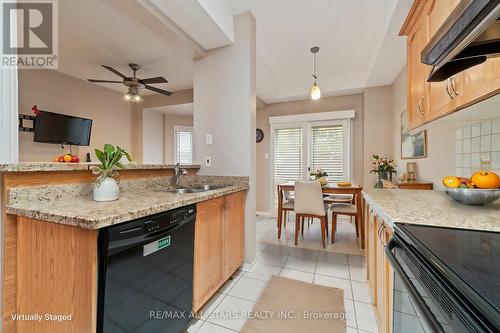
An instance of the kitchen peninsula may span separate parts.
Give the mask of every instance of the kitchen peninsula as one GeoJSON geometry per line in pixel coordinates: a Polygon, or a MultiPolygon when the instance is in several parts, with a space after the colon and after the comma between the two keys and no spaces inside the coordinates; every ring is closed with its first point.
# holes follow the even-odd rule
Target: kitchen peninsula
{"type": "Polygon", "coordinates": [[[2,216],[4,228],[3,249],[4,253],[3,328],[4,332],[95,332],[98,320],[97,305],[99,258],[98,239],[100,231],[108,227],[191,205],[196,205],[196,226],[194,239],[193,310],[197,311],[223,283],[236,271],[243,261],[243,240],[245,191],[249,188],[247,177],[197,176],[198,165],[181,166],[188,171],[188,175],[181,177],[180,187],[192,188],[198,185],[212,185],[211,189],[180,194],[168,190],[173,188],[173,165],[128,165],[126,169],[119,172],[121,194],[119,200],[110,202],[96,202],[92,200],[92,184],[96,176],[90,171],[92,164],[34,163],[22,163],[11,165],[0,165],[2,180],[2,216]],[[48,314],[69,316],[70,320],[16,321],[15,315],[48,314]],[[220,274],[207,275],[207,271],[216,269],[214,261],[219,263],[220,274]],[[218,236],[206,249],[209,232],[218,236]],[[205,263],[207,254],[212,258],[205,263]]]}

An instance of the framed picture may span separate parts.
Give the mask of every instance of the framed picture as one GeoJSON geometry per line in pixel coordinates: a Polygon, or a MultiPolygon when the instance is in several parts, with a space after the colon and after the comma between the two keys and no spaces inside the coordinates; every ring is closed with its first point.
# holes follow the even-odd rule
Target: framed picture
{"type": "Polygon", "coordinates": [[[413,135],[409,133],[409,127],[408,114],[405,110],[401,115],[401,159],[410,159],[427,158],[427,131],[423,130],[413,135]]]}

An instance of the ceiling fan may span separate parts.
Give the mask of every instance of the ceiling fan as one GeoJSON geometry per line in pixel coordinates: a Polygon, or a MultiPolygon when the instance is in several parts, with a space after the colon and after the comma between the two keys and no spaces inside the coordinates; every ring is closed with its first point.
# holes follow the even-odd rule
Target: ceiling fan
{"type": "Polygon", "coordinates": [[[98,83],[121,83],[128,87],[128,92],[124,95],[125,99],[134,102],[139,102],[143,99],[140,95],[140,89],[145,89],[149,90],[168,96],[172,95],[172,92],[160,89],[149,85],[149,84],[162,83],[169,83],[163,76],[155,77],[144,79],[140,79],[136,77],[136,73],[140,68],[139,64],[130,63],[129,66],[133,72],[133,77],[128,77],[111,67],[106,65],[101,65],[101,66],[119,76],[123,79],[122,81],[106,80],[92,79],[88,79],[88,81],[98,83]]]}

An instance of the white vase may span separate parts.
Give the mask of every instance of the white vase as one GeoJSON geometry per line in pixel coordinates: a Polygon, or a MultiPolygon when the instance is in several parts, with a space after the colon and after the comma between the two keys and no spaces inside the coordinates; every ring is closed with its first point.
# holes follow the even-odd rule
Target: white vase
{"type": "Polygon", "coordinates": [[[95,184],[94,186],[93,193],[93,197],[94,201],[98,201],[102,202],[107,201],[113,201],[119,199],[119,188],[118,184],[115,179],[110,177],[106,177],[99,185],[95,184]]]}

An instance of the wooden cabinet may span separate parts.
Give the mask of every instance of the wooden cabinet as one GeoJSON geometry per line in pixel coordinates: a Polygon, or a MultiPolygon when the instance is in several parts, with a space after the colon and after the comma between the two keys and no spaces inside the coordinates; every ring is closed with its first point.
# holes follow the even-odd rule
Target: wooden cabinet
{"type": "Polygon", "coordinates": [[[226,217],[224,221],[224,239],[225,237],[224,246],[224,276],[228,277],[236,271],[243,261],[244,251],[244,208],[245,192],[236,192],[238,193],[231,194],[226,197],[226,217]]]}
{"type": "Polygon", "coordinates": [[[427,91],[427,77],[429,70],[427,65],[421,63],[421,51],[427,42],[427,30],[425,16],[420,16],[415,25],[408,38],[408,44],[407,48],[408,56],[408,80],[409,84],[408,89],[408,104],[410,127],[414,128],[419,126],[426,122],[426,113],[428,108],[427,91]]]}
{"type": "Polygon", "coordinates": [[[193,295],[193,308],[197,309],[218,289],[223,278],[222,237],[223,223],[225,211],[225,196],[214,199],[197,204],[197,209],[195,229],[195,241],[193,295]]]}
{"type": "Polygon", "coordinates": [[[195,230],[195,240],[193,294],[193,311],[198,311],[210,298],[230,277],[243,263],[244,211],[245,192],[238,192],[227,196],[213,199],[197,204],[197,210],[195,230]]]}
{"type": "Polygon", "coordinates": [[[369,215],[365,220],[367,224],[368,235],[367,240],[367,258],[368,282],[371,296],[375,311],[377,321],[380,332],[388,333],[392,332],[393,287],[393,270],[385,254],[385,246],[392,236],[393,231],[385,225],[383,221],[376,216],[371,216],[369,206],[365,213],[369,215]]]}
{"type": "Polygon", "coordinates": [[[408,36],[407,44],[408,96],[408,109],[410,128],[415,128],[492,96],[500,92],[500,58],[490,58],[485,63],[468,69],[443,82],[426,82],[432,67],[421,63],[421,52],[448,18],[459,2],[459,0],[415,0],[399,34],[408,36]]]}

